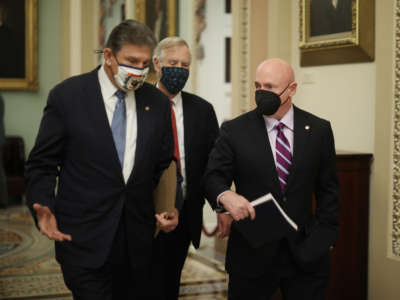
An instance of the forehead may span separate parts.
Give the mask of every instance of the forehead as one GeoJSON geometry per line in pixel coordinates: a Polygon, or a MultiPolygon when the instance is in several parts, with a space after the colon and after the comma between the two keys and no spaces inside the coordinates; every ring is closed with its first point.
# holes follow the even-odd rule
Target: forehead
{"type": "Polygon", "coordinates": [[[259,67],[256,71],[255,77],[255,81],[261,83],[268,83],[279,86],[281,85],[285,85],[289,80],[289,75],[285,68],[282,66],[274,65],[270,64],[272,65],[266,65],[259,67]]]}
{"type": "Polygon", "coordinates": [[[179,45],[177,46],[168,47],[162,51],[162,57],[168,59],[174,59],[179,60],[179,59],[188,61],[189,59],[190,61],[190,52],[187,46],[183,45],[179,45]]]}
{"type": "Polygon", "coordinates": [[[152,50],[148,46],[144,45],[138,46],[140,45],[126,44],[120,49],[120,50],[117,54],[118,56],[131,57],[135,57],[139,59],[142,59],[146,60],[150,59],[152,54],[152,50]]]}

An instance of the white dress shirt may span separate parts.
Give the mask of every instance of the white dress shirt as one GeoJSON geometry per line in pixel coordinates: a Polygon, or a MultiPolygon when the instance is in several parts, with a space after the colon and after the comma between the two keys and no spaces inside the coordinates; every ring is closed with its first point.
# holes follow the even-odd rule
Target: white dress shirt
{"type": "Polygon", "coordinates": [[[264,116],[266,127],[268,134],[270,144],[276,166],[276,146],[277,130],[275,127],[279,122],[284,124],[283,132],[290,145],[290,150],[293,156],[293,147],[294,125],[294,115],[293,104],[287,113],[283,117],[280,121],[270,117],[264,116]]]}
{"type": "MultiPolygon", "coordinates": [[[[126,184],[133,169],[135,157],[137,134],[137,123],[135,93],[132,91],[127,92],[125,97],[126,109],[126,139],[122,172],[126,184]]],[[[112,121],[116,103],[117,103],[118,99],[115,93],[117,89],[112,83],[108,77],[104,69],[103,65],[98,72],[98,77],[101,89],[101,91],[110,127],[111,128],[112,121]]]]}
{"type": "Polygon", "coordinates": [[[181,169],[181,174],[183,178],[182,185],[183,199],[185,199],[186,195],[186,178],[185,159],[184,136],[184,124],[183,105],[183,101],[182,96],[180,91],[176,96],[172,99],[171,100],[173,103],[172,107],[174,111],[176,120],[177,133],[179,148],[180,161],[181,169]]]}

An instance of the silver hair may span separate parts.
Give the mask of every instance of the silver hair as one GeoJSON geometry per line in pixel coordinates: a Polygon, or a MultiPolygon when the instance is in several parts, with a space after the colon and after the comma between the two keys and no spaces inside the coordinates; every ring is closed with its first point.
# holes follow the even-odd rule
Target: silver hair
{"type": "Polygon", "coordinates": [[[162,60],[163,53],[166,49],[177,46],[186,46],[189,50],[189,47],[187,43],[183,38],[175,36],[171,36],[173,37],[167,37],[160,41],[156,47],[153,54],[153,59],[157,58],[158,62],[162,60]]]}

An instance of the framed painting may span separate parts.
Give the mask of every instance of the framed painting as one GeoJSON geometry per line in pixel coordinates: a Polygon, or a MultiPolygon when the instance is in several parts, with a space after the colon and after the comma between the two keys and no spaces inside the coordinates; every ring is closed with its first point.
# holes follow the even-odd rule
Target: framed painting
{"type": "Polygon", "coordinates": [[[177,35],[178,31],[178,16],[179,18],[178,9],[178,5],[177,0],[135,0],[135,19],[148,25],[154,33],[157,42],[168,36],[173,36],[177,35]]]}
{"type": "Polygon", "coordinates": [[[301,66],[309,66],[339,64],[348,63],[365,62],[374,60],[374,40],[375,0],[300,0],[300,43],[299,47],[301,52],[300,59],[301,66]]]}
{"type": "Polygon", "coordinates": [[[38,27],[37,22],[38,0],[1,0],[0,6],[0,90],[27,90],[36,91],[38,87],[37,47],[37,37],[38,27]]]}

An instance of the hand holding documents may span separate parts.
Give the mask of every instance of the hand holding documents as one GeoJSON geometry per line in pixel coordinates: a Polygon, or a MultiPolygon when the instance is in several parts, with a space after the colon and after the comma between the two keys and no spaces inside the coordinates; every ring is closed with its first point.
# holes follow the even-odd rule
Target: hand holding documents
{"type": "MultiPolygon", "coordinates": [[[[175,206],[177,186],[177,173],[176,162],[172,161],[170,165],[163,173],[157,186],[154,191],[154,202],[155,210],[156,214],[160,214],[165,212],[170,213],[175,212],[175,206]]],[[[156,237],[159,231],[159,228],[157,228],[154,236],[156,237]]]]}
{"type": "Polygon", "coordinates": [[[250,244],[252,247],[257,248],[268,242],[280,239],[291,232],[298,230],[298,226],[284,211],[272,195],[269,193],[249,203],[256,209],[256,217],[254,220],[246,219],[235,223],[234,225],[237,230],[242,233],[245,238],[250,244]]]}

